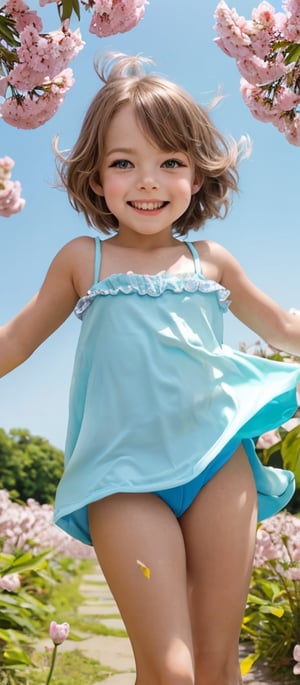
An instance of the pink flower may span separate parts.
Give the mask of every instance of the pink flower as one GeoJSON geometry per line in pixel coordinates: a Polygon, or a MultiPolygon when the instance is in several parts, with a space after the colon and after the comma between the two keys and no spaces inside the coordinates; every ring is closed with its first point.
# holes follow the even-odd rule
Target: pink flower
{"type": "Polygon", "coordinates": [[[12,85],[19,91],[29,91],[35,88],[43,85],[46,78],[51,79],[61,72],[78,53],[84,46],[79,29],[72,33],[65,24],[62,29],[49,33],[44,36],[40,36],[38,32],[32,24],[24,28],[20,35],[21,44],[17,51],[19,62],[16,62],[8,77],[8,81],[12,85]]]}
{"type": "Polygon", "coordinates": [[[22,210],[25,204],[25,200],[20,197],[21,193],[21,186],[19,181],[7,181],[4,183],[0,183],[0,215],[7,218],[16,213],[22,210]]]}
{"type": "Polygon", "coordinates": [[[5,97],[8,85],[8,77],[0,76],[0,96],[5,97]]]}
{"type": "Polygon", "coordinates": [[[33,129],[45,124],[48,120],[52,118],[60,106],[63,102],[65,94],[74,83],[73,75],[71,69],[65,69],[51,80],[44,80],[42,88],[43,94],[39,95],[32,93],[22,96],[8,98],[0,107],[0,114],[5,122],[20,129],[33,129]]]}
{"type": "Polygon", "coordinates": [[[93,13],[89,29],[91,33],[95,34],[99,37],[103,37],[128,31],[135,27],[144,15],[147,0],[96,0],[92,3],[93,13]]]}
{"type": "Polygon", "coordinates": [[[275,22],[275,10],[273,6],[269,3],[263,0],[258,6],[258,7],[253,9],[252,13],[252,17],[253,21],[259,24],[263,27],[273,26],[275,22]]]}
{"type": "Polygon", "coordinates": [[[9,180],[11,176],[11,170],[14,165],[14,161],[8,156],[4,156],[6,157],[0,158],[0,184],[1,182],[2,181],[9,180]]]}
{"type": "Polygon", "coordinates": [[[280,434],[278,430],[279,429],[275,429],[267,432],[260,436],[257,441],[256,446],[259,449],[267,449],[273,445],[279,442],[280,442],[280,434]]]}
{"type": "Polygon", "coordinates": [[[68,637],[70,628],[69,624],[66,622],[59,624],[54,621],[53,620],[50,624],[49,633],[54,645],[59,645],[63,643],[68,637]]]}
{"type": "Polygon", "coordinates": [[[295,646],[293,652],[293,658],[297,663],[294,665],[293,670],[294,675],[300,675],[300,645],[298,644],[296,645],[295,646]]]}
{"type": "Polygon", "coordinates": [[[218,37],[215,42],[226,54],[236,59],[237,66],[242,76],[240,88],[243,99],[254,117],[264,122],[271,122],[286,138],[289,143],[300,147],[300,131],[299,96],[297,84],[299,79],[299,70],[296,51],[293,56],[293,61],[287,61],[287,55],[284,49],[276,46],[276,41],[280,46],[280,41],[291,41],[286,50],[293,47],[293,43],[299,43],[300,31],[300,0],[283,0],[283,8],[285,12],[275,12],[274,8],[267,0],[263,0],[252,12],[251,20],[246,20],[243,16],[239,16],[236,10],[228,7],[224,0],[220,0],[215,12],[217,21],[215,27],[218,37]]]}
{"type": "Polygon", "coordinates": [[[0,588],[9,592],[17,592],[20,587],[20,579],[19,574],[15,573],[11,574],[9,574],[1,578],[0,579],[0,588]]]}
{"type": "Polygon", "coordinates": [[[14,165],[14,161],[9,157],[7,156],[0,159],[0,216],[6,217],[6,218],[18,212],[24,207],[25,201],[24,199],[20,198],[21,192],[21,186],[19,181],[11,181],[11,170],[14,165]]]}
{"type": "Polygon", "coordinates": [[[5,14],[12,16],[16,23],[16,27],[19,33],[29,24],[33,25],[37,31],[42,31],[43,27],[42,21],[35,10],[30,10],[29,6],[24,3],[23,0],[8,0],[5,6],[5,14]]]}
{"type": "Polygon", "coordinates": [[[285,119],[285,124],[283,132],[288,142],[296,146],[300,146],[300,115],[298,112],[293,119],[285,119]]]}

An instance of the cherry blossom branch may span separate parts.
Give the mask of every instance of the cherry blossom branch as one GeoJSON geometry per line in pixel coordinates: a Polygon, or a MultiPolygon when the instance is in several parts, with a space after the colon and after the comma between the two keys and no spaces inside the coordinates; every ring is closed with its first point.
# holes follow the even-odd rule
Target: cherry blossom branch
{"type": "MultiPolygon", "coordinates": [[[[21,129],[35,128],[42,125],[52,117],[62,103],[66,93],[74,83],[72,71],[68,67],[69,63],[82,49],[84,45],[79,28],[74,31],[70,31],[69,20],[74,11],[80,20],[79,0],[66,0],[56,3],[61,24],[60,28],[44,34],[42,18],[22,0],[8,0],[0,9],[0,96],[5,100],[0,106],[0,115],[4,122],[21,129]]],[[[84,7],[93,11],[89,31],[100,37],[130,30],[139,22],[145,11],[146,0],[80,0],[84,7]]],[[[48,0],[40,0],[40,5],[45,5],[48,0]]]]}
{"type": "Polygon", "coordinates": [[[283,0],[282,8],[284,12],[276,12],[273,6],[264,0],[252,12],[250,21],[239,15],[235,9],[230,9],[224,0],[220,0],[215,12],[216,23],[215,29],[218,36],[215,41],[218,46],[227,55],[234,58],[241,76],[240,89],[243,99],[254,117],[264,122],[271,122],[286,138],[289,143],[300,147],[300,0],[283,0]]]}

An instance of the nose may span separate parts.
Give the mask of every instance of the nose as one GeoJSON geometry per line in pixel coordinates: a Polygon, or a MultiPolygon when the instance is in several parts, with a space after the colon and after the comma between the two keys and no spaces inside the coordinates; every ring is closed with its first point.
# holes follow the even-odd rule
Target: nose
{"type": "Polygon", "coordinates": [[[147,191],[151,190],[155,190],[159,188],[159,184],[157,180],[158,179],[155,179],[153,175],[149,174],[145,174],[138,180],[137,187],[140,190],[147,190],[147,191]]]}

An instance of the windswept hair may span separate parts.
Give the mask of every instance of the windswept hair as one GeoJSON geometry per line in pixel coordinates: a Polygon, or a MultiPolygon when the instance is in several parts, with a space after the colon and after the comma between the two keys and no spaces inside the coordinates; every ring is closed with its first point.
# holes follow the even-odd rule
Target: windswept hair
{"type": "Polygon", "coordinates": [[[152,72],[148,73],[151,60],[141,57],[131,57],[118,53],[108,55],[95,64],[95,68],[104,85],[98,92],[92,101],[84,119],[78,139],[70,153],[66,156],[59,152],[56,139],[54,143],[58,171],[62,184],[67,191],[70,203],[79,212],[83,212],[87,224],[108,233],[118,228],[117,218],[109,211],[104,198],[93,191],[91,184],[100,182],[99,173],[104,155],[107,132],[112,119],[122,106],[129,103],[133,106],[138,125],[148,138],[159,148],[167,152],[181,151],[186,153],[194,166],[195,176],[204,179],[201,189],[192,197],[188,208],[172,227],[177,235],[185,235],[188,230],[200,228],[209,218],[224,218],[228,211],[232,192],[239,190],[237,166],[242,146],[234,140],[227,141],[214,125],[206,108],[200,105],[184,90],[174,83],[152,72]]]}

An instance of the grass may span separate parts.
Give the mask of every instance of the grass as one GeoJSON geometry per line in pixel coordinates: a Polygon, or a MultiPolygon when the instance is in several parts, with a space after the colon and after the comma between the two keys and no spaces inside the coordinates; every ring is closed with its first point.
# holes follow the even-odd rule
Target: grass
{"type": "MultiPolygon", "coordinates": [[[[62,580],[54,585],[49,598],[49,602],[54,608],[53,616],[49,620],[54,620],[58,623],[68,622],[70,626],[70,640],[78,640],[78,647],[69,652],[57,650],[57,656],[51,685],[93,685],[104,680],[117,671],[101,664],[98,660],[86,657],[80,650],[80,641],[88,637],[100,635],[104,636],[127,637],[126,630],[111,628],[101,622],[101,618],[117,618],[119,614],[101,615],[101,604],[99,604],[99,614],[95,615],[78,614],[78,609],[86,599],[81,593],[80,588],[84,576],[95,572],[95,563],[90,561],[83,561],[76,565],[76,571],[71,574],[62,574],[62,580]]],[[[0,672],[0,685],[45,685],[49,671],[51,659],[51,651],[46,651],[42,642],[42,652],[35,648],[31,655],[34,666],[17,673],[0,672]]],[[[52,643],[49,637],[49,622],[45,626],[39,627],[41,639],[49,638],[49,650],[52,650],[52,643]]],[[[93,582],[84,579],[84,584],[93,587],[93,582]]],[[[104,581],[98,585],[106,585],[104,581]]]]}
{"type": "MultiPolygon", "coordinates": [[[[56,661],[55,670],[52,681],[53,685],[83,685],[92,685],[96,682],[100,682],[108,677],[117,671],[101,665],[98,661],[84,656],[78,649],[68,652],[59,654],[56,661]]],[[[24,681],[24,685],[45,685],[49,671],[49,655],[41,654],[35,659],[36,663],[36,669],[32,669],[24,681]]]]}

